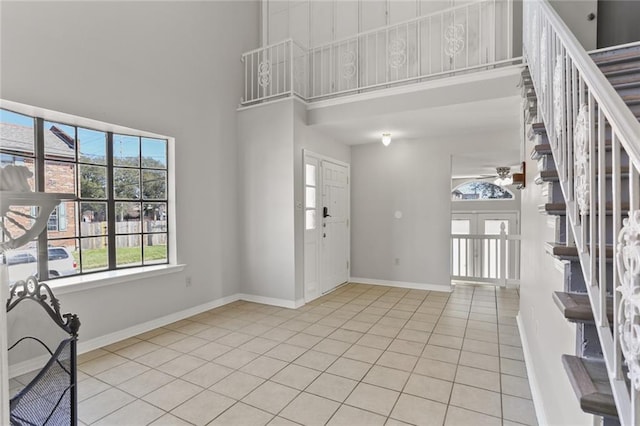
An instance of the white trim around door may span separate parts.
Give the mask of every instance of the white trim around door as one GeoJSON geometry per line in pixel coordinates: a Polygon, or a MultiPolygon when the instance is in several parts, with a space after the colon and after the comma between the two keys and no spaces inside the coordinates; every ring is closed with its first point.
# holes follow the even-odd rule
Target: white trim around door
{"type": "Polygon", "coordinates": [[[304,267],[304,300],[308,302],[348,281],[350,273],[350,165],[335,159],[304,150],[303,155],[303,191],[304,267]]]}

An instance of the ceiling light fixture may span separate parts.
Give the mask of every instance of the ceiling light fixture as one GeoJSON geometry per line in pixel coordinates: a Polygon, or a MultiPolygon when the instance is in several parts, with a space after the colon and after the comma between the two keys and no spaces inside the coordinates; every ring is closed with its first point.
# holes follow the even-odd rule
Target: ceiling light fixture
{"type": "Polygon", "coordinates": [[[382,144],[385,146],[389,146],[391,142],[391,134],[389,133],[382,133],[382,144]]]}

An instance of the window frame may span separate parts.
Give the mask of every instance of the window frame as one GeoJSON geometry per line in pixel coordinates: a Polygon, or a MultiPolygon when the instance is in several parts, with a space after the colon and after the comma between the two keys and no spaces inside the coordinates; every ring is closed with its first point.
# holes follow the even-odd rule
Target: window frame
{"type": "Polygon", "coordinates": [[[59,231],[59,210],[60,206],[64,205],[64,203],[61,203],[53,209],[47,221],[47,231],[59,231]]]}
{"type": "MultiPolygon", "coordinates": [[[[71,219],[75,228],[72,236],[48,237],[50,232],[60,231],[61,216],[57,207],[56,230],[50,229],[49,220],[43,231],[34,239],[38,245],[38,273],[42,280],[62,280],[67,285],[73,285],[79,282],[85,282],[93,276],[100,281],[111,281],[118,276],[131,277],[138,273],[149,274],[157,270],[172,270],[177,268],[181,270],[184,265],[177,265],[175,226],[175,192],[174,185],[175,173],[174,138],[106,123],[26,105],[0,99],[0,109],[33,118],[34,142],[34,153],[25,155],[34,161],[35,191],[45,191],[46,175],[45,162],[57,162],[73,164],[75,198],[71,201],[75,210],[75,220],[71,219]],[[137,201],[142,209],[145,204],[165,204],[166,228],[160,232],[166,240],[166,256],[161,262],[153,261],[145,263],[145,238],[147,234],[144,228],[144,219],[141,211],[140,226],[140,264],[118,266],[115,257],[116,248],[115,203],[123,201],[115,198],[113,191],[113,134],[131,135],[138,138],[139,148],[141,153],[143,138],[164,140],[164,168],[145,167],[141,154],[138,169],[140,173],[140,196],[137,201]],[[80,164],[87,164],[79,158],[78,127],[103,133],[107,136],[106,144],[107,156],[107,197],[103,200],[92,199],[93,202],[106,202],[110,219],[108,223],[108,264],[106,268],[82,271],[81,227],[82,217],[80,203],[87,200],[80,196],[80,164]],[[49,277],[49,262],[48,249],[49,243],[58,240],[75,240],[78,254],[75,260],[78,264],[77,274],[61,277],[49,277]],[[75,133],[74,159],[63,161],[47,153],[45,147],[44,122],[73,126],[75,133]],[[164,199],[144,199],[142,192],[142,172],[147,169],[164,171],[165,175],[164,199]]],[[[25,156],[23,152],[0,147],[0,154],[10,156],[25,156]]],[[[69,222],[69,207],[65,205],[64,221],[69,222]]]]}

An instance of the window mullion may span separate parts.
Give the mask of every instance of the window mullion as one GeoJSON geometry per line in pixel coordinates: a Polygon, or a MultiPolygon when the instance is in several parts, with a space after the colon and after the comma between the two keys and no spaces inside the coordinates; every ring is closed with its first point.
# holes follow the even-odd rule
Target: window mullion
{"type": "MultiPolygon", "coordinates": [[[[45,192],[45,165],[44,154],[45,150],[44,135],[44,119],[40,118],[35,118],[35,138],[34,179],[36,192],[45,192]]],[[[49,278],[48,257],[48,225],[38,236],[37,240],[38,244],[38,275],[41,280],[46,280],[49,278]]],[[[42,207],[38,206],[38,215],[43,213],[42,207]]]]}
{"type": "Polygon", "coordinates": [[[114,152],[113,147],[113,132],[107,132],[107,221],[108,231],[107,236],[108,246],[108,270],[115,270],[117,265],[116,258],[116,215],[114,193],[114,161],[113,156],[114,152]]]}

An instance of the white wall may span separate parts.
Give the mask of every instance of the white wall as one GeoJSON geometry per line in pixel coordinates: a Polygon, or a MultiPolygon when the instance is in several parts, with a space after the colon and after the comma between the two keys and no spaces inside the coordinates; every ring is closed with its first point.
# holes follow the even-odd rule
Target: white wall
{"type": "MultiPolygon", "coordinates": [[[[538,212],[538,206],[546,202],[542,195],[542,186],[536,185],[533,181],[535,173],[527,174],[527,187],[522,193],[521,228],[522,246],[519,320],[521,324],[521,336],[524,342],[526,360],[534,399],[538,413],[539,424],[558,425],[593,425],[593,417],[582,412],[561,362],[561,354],[575,354],[576,328],[564,318],[552,299],[553,291],[563,291],[563,272],[558,269],[559,265],[545,250],[545,243],[555,240],[553,218],[538,212]]],[[[536,162],[528,160],[527,170],[536,170],[536,162]]],[[[529,153],[533,146],[530,142],[527,146],[529,153]]]]}
{"type": "Polygon", "coordinates": [[[450,289],[450,225],[452,204],[451,197],[451,158],[468,152],[470,145],[480,149],[511,149],[513,144],[518,144],[518,131],[506,122],[504,131],[493,133],[476,132],[472,134],[439,137],[426,140],[394,141],[386,148],[380,143],[352,146],[352,229],[351,238],[352,276],[374,280],[408,282],[423,285],[434,285],[444,290],[450,289]],[[397,210],[402,213],[402,219],[396,219],[394,215],[397,210]]]}
{"type": "Polygon", "coordinates": [[[304,224],[303,209],[294,207],[303,202],[302,169],[304,149],[348,163],[350,159],[350,148],[324,135],[306,124],[306,108],[300,101],[289,98],[273,103],[261,105],[239,111],[238,127],[240,148],[241,238],[241,293],[267,298],[282,304],[302,303],[304,287],[304,242],[304,224]]]}
{"type": "Polygon", "coordinates": [[[380,143],[353,146],[352,151],[352,178],[351,193],[352,229],[351,240],[352,276],[377,280],[407,282],[435,286],[447,291],[450,287],[449,261],[450,201],[450,155],[447,145],[438,141],[394,141],[386,148],[380,143]],[[397,210],[402,213],[402,219],[396,219],[394,215],[397,210]]]}
{"type": "MultiPolygon", "coordinates": [[[[302,102],[295,102],[295,141],[296,147],[295,158],[301,162],[302,158],[302,150],[306,149],[314,152],[346,163],[350,163],[351,153],[351,147],[327,135],[313,126],[307,126],[307,112],[306,108],[302,102]]],[[[296,193],[301,199],[302,195],[302,184],[296,193]]]]}
{"type": "MultiPolygon", "coordinates": [[[[418,17],[438,12],[444,9],[469,3],[468,0],[307,0],[289,1],[285,0],[263,0],[263,17],[262,24],[264,28],[263,45],[275,43],[291,37],[303,47],[316,47],[326,43],[354,36],[358,33],[401,22],[418,17]]],[[[522,8],[521,0],[513,0],[514,27],[514,57],[521,56],[522,8]]]]}
{"type": "Polygon", "coordinates": [[[80,338],[85,341],[236,293],[239,289],[237,184],[236,109],[242,85],[240,55],[258,44],[259,2],[236,1],[232,2],[3,2],[0,26],[0,98],[175,137],[176,141],[177,261],[188,265],[184,272],[66,294],[60,297],[63,311],[77,312],[82,322],[80,338]],[[193,286],[185,288],[185,276],[192,276],[193,286]]]}
{"type": "Polygon", "coordinates": [[[550,3],[558,14],[571,30],[586,51],[596,49],[597,43],[597,18],[589,22],[586,17],[591,13],[597,16],[598,0],[550,0],[550,3]]]}
{"type": "Polygon", "coordinates": [[[294,193],[293,139],[294,135],[293,114],[293,99],[286,99],[281,101],[243,110],[238,112],[238,138],[240,153],[240,189],[241,245],[240,249],[241,269],[241,288],[243,293],[293,302],[295,298],[294,193]]]}
{"type": "MultiPolygon", "coordinates": [[[[294,106],[294,150],[293,154],[294,168],[294,188],[296,205],[304,206],[303,167],[304,150],[350,164],[351,160],[351,147],[344,144],[324,134],[313,127],[307,125],[307,113],[306,108],[301,102],[295,101],[294,106]]],[[[296,262],[296,281],[295,292],[296,300],[301,300],[304,296],[304,208],[295,208],[296,262]]]]}

